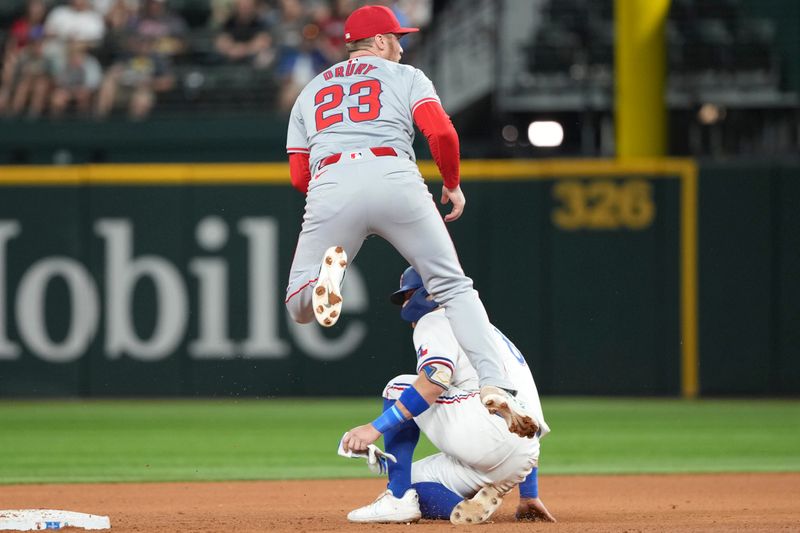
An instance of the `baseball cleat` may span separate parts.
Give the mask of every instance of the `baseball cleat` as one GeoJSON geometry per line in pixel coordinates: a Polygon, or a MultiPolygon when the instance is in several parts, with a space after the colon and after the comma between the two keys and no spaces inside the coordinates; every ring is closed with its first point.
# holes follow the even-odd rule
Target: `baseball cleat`
{"type": "Polygon", "coordinates": [[[420,521],[421,516],[418,494],[415,489],[408,489],[401,499],[394,496],[390,489],[386,489],[373,503],[350,512],[347,517],[350,522],[397,523],[407,523],[420,521]]]}
{"type": "Polygon", "coordinates": [[[312,304],[315,316],[320,325],[327,327],[333,326],[339,318],[343,301],[341,294],[341,286],[347,265],[347,256],[342,246],[335,246],[326,250],[321,265],[318,279],[312,295],[312,304]]]}
{"type": "Polygon", "coordinates": [[[458,525],[479,524],[488,521],[501,505],[505,494],[491,484],[479,490],[477,494],[471,499],[465,499],[454,507],[450,516],[451,524],[458,525]]]}
{"type": "Polygon", "coordinates": [[[528,411],[516,398],[506,391],[498,387],[487,385],[480,388],[480,395],[483,405],[488,409],[490,413],[500,415],[505,421],[510,431],[522,437],[533,438],[539,430],[539,426],[528,411]]]}

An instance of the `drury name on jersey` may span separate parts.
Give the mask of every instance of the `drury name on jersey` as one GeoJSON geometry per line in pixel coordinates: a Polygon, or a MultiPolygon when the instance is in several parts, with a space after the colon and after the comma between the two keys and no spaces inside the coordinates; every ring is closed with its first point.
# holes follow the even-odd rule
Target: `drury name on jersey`
{"type": "Polygon", "coordinates": [[[337,66],[324,72],[323,71],[323,76],[326,81],[336,77],[345,77],[353,75],[365,75],[374,69],[379,68],[375,65],[365,63],[351,61],[350,60],[346,66],[337,66]]]}

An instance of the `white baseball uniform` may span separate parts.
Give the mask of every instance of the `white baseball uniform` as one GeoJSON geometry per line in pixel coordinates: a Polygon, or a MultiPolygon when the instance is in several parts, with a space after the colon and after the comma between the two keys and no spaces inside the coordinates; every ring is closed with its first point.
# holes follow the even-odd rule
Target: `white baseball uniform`
{"type": "MultiPolygon", "coordinates": [[[[434,364],[443,365],[452,369],[451,385],[430,408],[414,419],[420,429],[441,452],[412,463],[411,483],[437,482],[465,498],[471,498],[481,487],[492,484],[508,491],[523,480],[538,463],[540,447],[539,440],[551,431],[544,418],[535,382],[522,354],[499,330],[493,328],[493,341],[502,361],[504,371],[518,392],[518,398],[528,405],[540,428],[537,436],[532,439],[520,437],[509,432],[503,418],[489,413],[482,404],[477,390],[478,380],[475,371],[457,342],[443,311],[439,309],[423,316],[416,325],[413,336],[418,358],[417,373],[425,366],[434,364]]],[[[390,381],[382,393],[385,399],[396,400],[415,380],[418,375],[401,375],[390,381]]]]}
{"type": "Polygon", "coordinates": [[[343,246],[352,262],[367,235],[376,234],[389,241],[420,274],[427,289],[444,308],[454,334],[480,376],[481,384],[512,388],[501,367],[488,317],[470,278],[465,276],[449,234],[415,162],[413,147],[415,109],[439,101],[431,82],[420,70],[374,56],[360,56],[336,64],[314,78],[302,91],[292,109],[288,127],[287,152],[310,154],[311,174],[304,217],[287,288],[286,305],[294,321],[303,323],[313,321],[311,290],[316,282],[324,251],[331,246],[343,246]]]}

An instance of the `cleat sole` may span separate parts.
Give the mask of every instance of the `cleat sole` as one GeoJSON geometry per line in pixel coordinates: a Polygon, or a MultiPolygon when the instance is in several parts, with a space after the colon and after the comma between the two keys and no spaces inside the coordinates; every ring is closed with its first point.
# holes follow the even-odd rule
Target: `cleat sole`
{"type": "Polygon", "coordinates": [[[503,493],[498,489],[490,485],[481,489],[473,498],[465,500],[456,505],[451,513],[450,518],[451,523],[455,525],[476,524],[487,522],[493,515],[501,505],[503,500],[503,493]]]}
{"type": "Polygon", "coordinates": [[[347,257],[342,246],[328,248],[323,258],[317,283],[312,295],[312,306],[317,323],[325,327],[331,327],[336,323],[341,314],[341,309],[343,301],[341,294],[341,284],[347,264],[347,257]]]}

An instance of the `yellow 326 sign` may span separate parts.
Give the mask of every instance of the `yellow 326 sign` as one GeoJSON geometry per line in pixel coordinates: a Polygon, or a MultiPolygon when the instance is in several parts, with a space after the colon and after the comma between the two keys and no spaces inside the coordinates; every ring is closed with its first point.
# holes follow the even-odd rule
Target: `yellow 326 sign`
{"type": "Polygon", "coordinates": [[[651,182],[639,179],[618,182],[611,180],[593,180],[588,182],[568,180],[559,181],[553,186],[552,193],[556,206],[552,212],[551,218],[555,226],[564,230],[610,230],[622,228],[636,230],[645,229],[651,225],[656,213],[651,182]]]}

